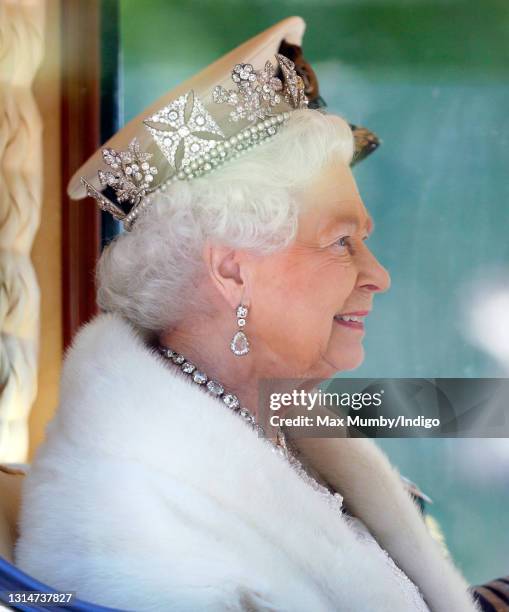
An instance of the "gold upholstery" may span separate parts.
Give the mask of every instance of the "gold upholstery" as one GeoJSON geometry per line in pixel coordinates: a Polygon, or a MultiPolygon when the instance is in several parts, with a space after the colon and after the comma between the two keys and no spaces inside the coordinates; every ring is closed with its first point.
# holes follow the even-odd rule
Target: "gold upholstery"
{"type": "Polygon", "coordinates": [[[25,473],[22,469],[7,466],[0,464],[0,555],[12,563],[13,561],[13,548],[18,535],[17,522],[17,518],[19,509],[21,492],[21,487],[25,473]]]}

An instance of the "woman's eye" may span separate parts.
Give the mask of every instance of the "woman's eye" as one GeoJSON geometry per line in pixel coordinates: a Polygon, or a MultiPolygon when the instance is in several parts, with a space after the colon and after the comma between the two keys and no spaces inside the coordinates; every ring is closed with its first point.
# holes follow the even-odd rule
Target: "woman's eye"
{"type": "Polygon", "coordinates": [[[340,238],[334,243],[334,245],[338,245],[343,248],[348,248],[349,244],[348,242],[349,236],[345,236],[340,238]]]}

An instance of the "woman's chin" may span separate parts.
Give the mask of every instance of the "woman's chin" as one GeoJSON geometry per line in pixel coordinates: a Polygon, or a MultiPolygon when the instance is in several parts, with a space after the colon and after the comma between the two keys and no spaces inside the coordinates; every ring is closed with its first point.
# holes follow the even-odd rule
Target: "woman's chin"
{"type": "Polygon", "coordinates": [[[335,350],[333,357],[330,361],[337,366],[336,372],[352,370],[356,369],[363,363],[365,355],[363,346],[360,342],[355,346],[344,347],[335,350]]]}

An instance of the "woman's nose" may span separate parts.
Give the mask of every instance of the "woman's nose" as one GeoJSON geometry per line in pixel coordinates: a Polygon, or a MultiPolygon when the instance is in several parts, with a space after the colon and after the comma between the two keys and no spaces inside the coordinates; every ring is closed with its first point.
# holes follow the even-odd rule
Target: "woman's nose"
{"type": "Polygon", "coordinates": [[[365,258],[363,263],[359,281],[361,286],[376,292],[385,292],[390,288],[391,282],[391,278],[387,269],[383,266],[380,263],[371,251],[366,247],[364,255],[365,258]]]}

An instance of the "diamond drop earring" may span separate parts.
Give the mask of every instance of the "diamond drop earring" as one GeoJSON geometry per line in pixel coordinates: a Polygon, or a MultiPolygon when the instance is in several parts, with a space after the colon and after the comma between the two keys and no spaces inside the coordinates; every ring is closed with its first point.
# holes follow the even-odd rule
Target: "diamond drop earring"
{"type": "Polygon", "coordinates": [[[250,349],[249,341],[246,335],[242,329],[245,327],[247,315],[248,315],[248,307],[241,304],[240,303],[236,310],[237,322],[239,329],[232,338],[230,345],[231,350],[235,355],[240,356],[247,354],[250,349]]]}

